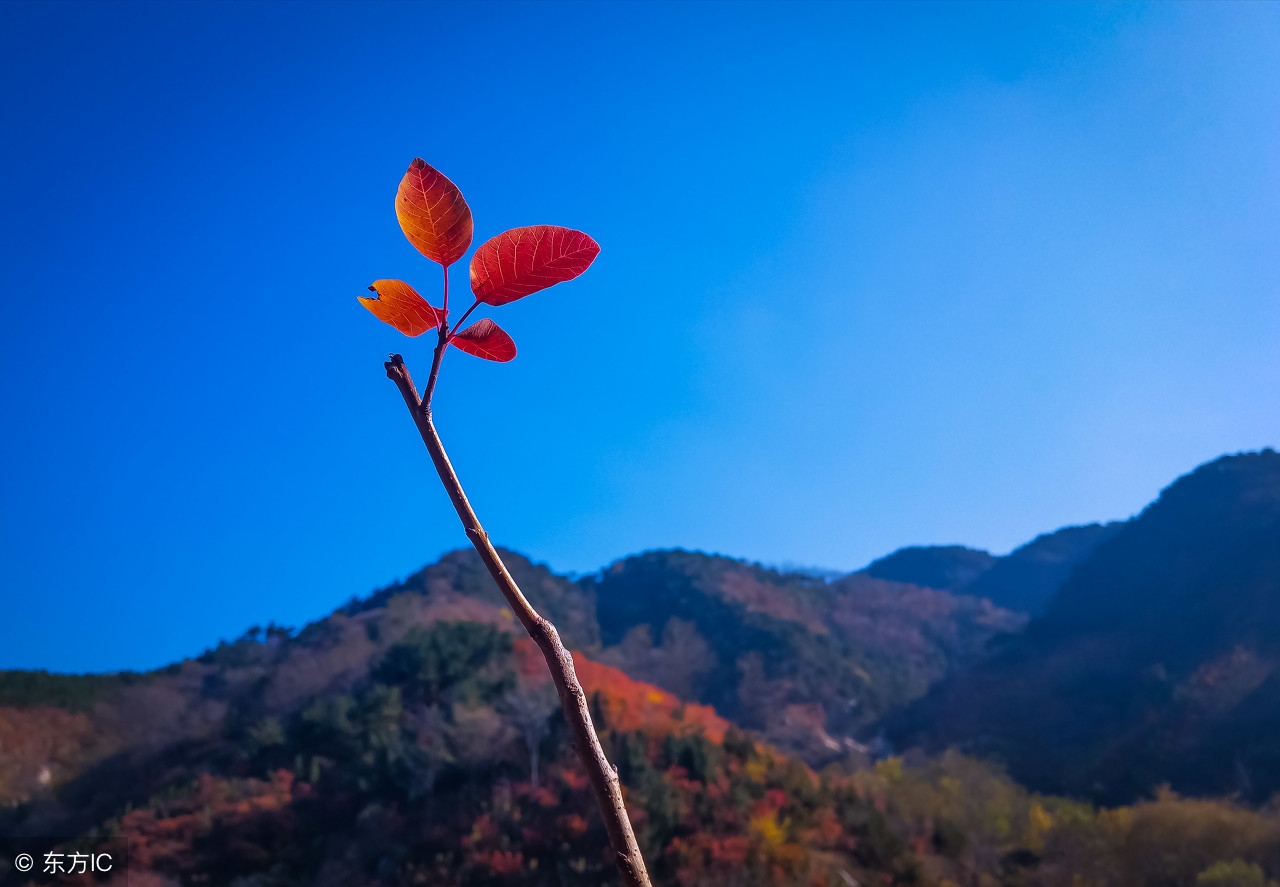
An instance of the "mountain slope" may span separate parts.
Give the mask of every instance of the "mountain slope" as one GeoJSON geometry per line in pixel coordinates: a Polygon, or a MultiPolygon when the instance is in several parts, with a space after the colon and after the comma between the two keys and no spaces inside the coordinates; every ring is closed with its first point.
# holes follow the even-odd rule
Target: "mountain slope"
{"type": "MultiPolygon", "coordinates": [[[[256,629],[201,656],[150,674],[118,677],[0,674],[0,789],[0,835],[109,833],[129,839],[132,883],[164,887],[220,883],[282,887],[349,884],[576,885],[616,883],[587,781],[576,764],[541,655],[496,601],[472,554],[461,552],[301,630],[256,629]]],[[[629,810],[657,885],[914,884],[923,861],[950,875],[972,864],[968,858],[933,856],[933,824],[928,812],[888,815],[889,780],[876,774],[818,776],[798,761],[756,742],[717,714],[575,651],[575,661],[604,743],[626,787],[629,810]]],[[[896,625],[863,651],[911,648],[932,663],[933,633],[962,648],[968,642],[948,626],[955,608],[995,613],[984,603],[858,577],[851,586],[834,588],[724,559],[666,552],[642,558],[657,574],[619,565],[612,575],[685,589],[690,626],[712,627],[701,615],[718,601],[720,627],[797,659],[791,664],[760,661],[761,680],[779,682],[773,667],[799,680],[769,687],[811,699],[820,688],[818,666],[838,668],[842,629],[896,625]],[[922,601],[934,607],[933,623],[904,616],[922,601]],[[814,636],[833,645],[814,654],[814,636]]],[[[573,583],[508,552],[507,560],[538,604],[573,627],[575,615],[594,613],[600,583],[573,583]]],[[[1016,791],[1008,807],[1020,825],[999,839],[1010,853],[1032,834],[1032,801],[1016,791]]],[[[580,639],[613,638],[627,623],[606,619],[604,632],[585,620],[574,629],[580,639]]],[[[961,765],[971,778],[994,778],[961,765]]],[[[622,650],[596,642],[601,655],[622,650]]]]}
{"type": "MultiPolygon", "coordinates": [[[[1020,627],[1020,618],[976,599],[854,576],[831,583],[800,574],[781,573],[738,561],[685,552],[656,552],[619,562],[601,575],[574,582],[511,551],[503,557],[533,604],[555,621],[569,646],[688,701],[708,705],[771,741],[818,764],[847,754],[852,746],[842,737],[923,692],[950,670],[977,657],[989,638],[1020,627]]],[[[295,711],[317,696],[349,694],[368,678],[372,664],[420,627],[441,622],[482,623],[519,636],[520,629],[474,551],[460,550],[369,597],[352,603],[294,635],[283,629],[252,630],[240,639],[148,675],[56,676],[34,673],[0,673],[0,732],[24,737],[6,744],[11,751],[0,766],[0,802],[21,802],[109,760],[125,769],[167,748],[220,742],[228,723],[247,725],[295,711]]],[[[92,811],[92,797],[81,800],[92,811]]]]}
{"type": "MultiPolygon", "coordinates": [[[[774,743],[817,763],[846,752],[849,746],[838,739],[924,693],[938,678],[979,657],[990,639],[1022,628],[1021,617],[974,598],[854,574],[832,581],[696,552],[673,550],[634,555],[576,583],[511,551],[502,553],[509,568],[534,605],[556,623],[568,645],[685,699],[712,706],[738,724],[757,730],[774,743]]],[[[515,629],[499,591],[472,550],[459,550],[342,612],[353,619],[390,604],[412,612],[415,619],[475,619],[515,629]]]]}
{"type": "Polygon", "coordinates": [[[1042,535],[994,562],[991,567],[961,589],[963,593],[986,598],[999,606],[1034,615],[1042,614],[1053,594],[1065,583],[1075,565],[1087,559],[1098,546],[1118,533],[1124,527],[1124,522],[1069,527],[1042,535]]]}
{"type": "Polygon", "coordinates": [[[863,572],[874,578],[944,590],[957,591],[974,582],[996,564],[998,559],[985,551],[959,546],[914,546],[900,549],[885,557],[872,562],[863,572]]]}
{"type": "Polygon", "coordinates": [[[839,739],[919,695],[944,674],[977,658],[991,638],[1020,629],[1022,618],[981,600],[856,574],[831,582],[801,574],[785,573],[731,559],[681,551],[659,551],[621,560],[585,583],[595,601],[603,647],[598,656],[632,675],[709,705],[738,724],[760,731],[771,742],[817,763],[851,747],[839,739]]]}
{"type": "Polygon", "coordinates": [[[1006,761],[1015,777],[1044,790],[1086,795],[1105,801],[1128,800],[1168,781],[1177,790],[1195,793],[1238,792],[1260,799],[1280,789],[1280,691],[1280,456],[1269,450],[1219,459],[1176,481],[1151,505],[1079,564],[1041,617],[989,659],[939,685],[911,711],[890,721],[890,733],[898,742],[936,748],[949,744],[1006,761]]]}
{"type": "MultiPolygon", "coordinates": [[[[541,885],[560,887],[617,883],[616,873],[587,779],[576,762],[545,665],[532,642],[480,621],[432,621],[406,627],[395,595],[361,612],[380,636],[402,622],[399,641],[380,647],[345,689],[333,687],[286,703],[228,706],[214,728],[156,747],[125,748],[20,806],[0,808],[0,835],[108,833],[129,840],[129,883],[164,887],[213,883],[291,887],[367,884],[541,885]]],[[[657,885],[737,883],[747,885],[835,884],[857,879],[906,884],[916,863],[904,840],[890,834],[885,816],[846,779],[821,781],[803,766],[753,742],[712,712],[575,654],[578,673],[594,707],[600,735],[624,782],[631,817],[657,885]]],[[[221,673],[241,670],[247,660],[282,665],[294,656],[351,658],[313,632],[312,641],[244,639],[210,657],[221,673]]],[[[60,709],[0,709],[31,726],[60,709]]],[[[0,862],[0,879],[9,884],[8,858],[0,862]]],[[[336,617],[340,633],[351,621],[336,617]]]]}
{"type": "MultiPolygon", "coordinates": [[[[362,620],[337,615],[291,639],[282,632],[249,635],[194,662],[106,686],[56,677],[38,682],[62,705],[83,706],[89,691],[97,691],[89,714],[52,707],[0,707],[4,762],[39,764],[41,736],[64,738],[113,721],[89,721],[148,684],[156,689],[198,668],[202,685],[233,697],[214,727],[158,746],[121,749],[64,782],[60,773],[25,804],[0,806],[0,834],[110,835],[129,840],[129,883],[143,887],[337,887],[350,884],[563,887],[614,884],[616,876],[586,779],[576,764],[541,657],[531,642],[483,621],[412,621],[414,594],[399,593],[361,611],[362,620]],[[310,658],[320,674],[346,674],[345,683],[302,696],[243,694],[245,668],[274,684],[280,667],[310,658]],[[362,668],[352,673],[349,629],[378,644],[362,668]]],[[[737,731],[720,716],[574,653],[601,737],[625,787],[628,808],[656,887],[847,887],[851,884],[1018,887],[1055,887],[1086,882],[1101,887],[1198,887],[1205,884],[1263,884],[1276,869],[1280,816],[1230,803],[1162,797],[1127,809],[1095,811],[1063,799],[1033,795],[975,760],[949,754],[909,766],[896,757],[851,774],[831,767],[820,775],[737,731]]],[[[0,858],[0,882],[9,883],[8,857],[0,858]]],[[[84,882],[69,876],[55,882],[70,887],[84,882]]]]}

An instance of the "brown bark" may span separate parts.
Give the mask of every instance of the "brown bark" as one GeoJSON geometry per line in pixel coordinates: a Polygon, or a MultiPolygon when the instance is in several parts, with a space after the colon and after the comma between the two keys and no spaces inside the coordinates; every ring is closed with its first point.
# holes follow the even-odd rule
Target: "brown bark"
{"type": "Polygon", "coordinates": [[[446,333],[441,330],[439,343],[435,349],[426,398],[420,398],[401,356],[396,353],[384,364],[388,377],[397,384],[467,535],[518,619],[544,655],[568,723],[575,750],[589,776],[624,885],[628,887],[650,887],[650,881],[624,805],[618,774],[605,756],[591,719],[587,698],[576,675],[571,654],[564,646],[553,624],[538,614],[519,589],[481,525],[464,492],[433,423],[430,400],[446,344],[446,333]]]}

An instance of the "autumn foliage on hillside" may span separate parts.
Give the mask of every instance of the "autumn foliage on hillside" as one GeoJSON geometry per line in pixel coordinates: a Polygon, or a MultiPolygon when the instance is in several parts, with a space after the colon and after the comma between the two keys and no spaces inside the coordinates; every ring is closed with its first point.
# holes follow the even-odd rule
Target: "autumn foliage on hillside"
{"type": "MultiPolygon", "coordinates": [[[[593,885],[617,883],[596,807],[532,645],[484,622],[447,621],[410,627],[384,646],[346,689],[322,689],[287,709],[261,708],[244,699],[228,709],[216,730],[131,759],[117,772],[104,764],[60,787],[64,773],[42,792],[64,800],[79,832],[128,837],[132,856],[131,883],[160,887],[234,883],[243,887],[322,885],[593,885]]],[[[1030,793],[986,764],[955,754],[911,762],[889,757],[870,769],[816,771],[745,734],[714,713],[579,655],[575,658],[606,746],[625,786],[627,807],[656,884],[684,887],[919,885],[938,887],[1265,887],[1280,869],[1280,810],[1166,794],[1128,807],[1105,809],[1030,793]]],[[[6,732],[5,741],[28,741],[32,767],[62,726],[79,738],[88,716],[47,707],[0,708],[0,725],[45,726],[28,737],[6,732]]],[[[274,633],[264,641],[243,640],[210,655],[210,665],[237,663],[262,676],[261,665],[303,643],[274,633]]],[[[328,632],[310,632],[306,643],[348,662],[354,638],[392,629],[342,617],[328,632]]],[[[29,801],[0,816],[0,831],[19,831],[31,822],[51,822],[52,810],[29,801]]],[[[197,684],[213,692],[218,671],[204,671],[197,684]]]]}
{"type": "MultiPolygon", "coordinates": [[[[557,707],[542,708],[543,731],[520,729],[530,716],[522,700],[536,695],[545,678],[530,644],[480,623],[440,623],[392,647],[373,669],[370,681],[350,695],[316,699],[293,717],[236,725],[240,755],[191,763],[192,777],[174,781],[144,804],[105,823],[105,832],[128,837],[138,869],[181,884],[199,879],[270,878],[272,883],[600,884],[616,878],[586,778],[571,751],[557,707]],[[535,744],[544,762],[536,779],[529,764],[535,744]]],[[[881,863],[864,838],[875,807],[848,790],[841,804],[810,769],[755,743],[704,706],[686,705],[670,694],[579,656],[576,662],[606,744],[627,789],[627,805],[659,884],[837,884],[840,869],[853,873],[881,863]]]]}
{"type": "MultiPolygon", "coordinates": [[[[687,703],[672,694],[644,682],[632,679],[619,669],[595,662],[580,653],[574,653],[575,669],[585,691],[592,696],[614,731],[644,731],[659,735],[700,733],[714,742],[722,742],[731,725],[709,706],[687,703]]],[[[517,666],[522,679],[530,683],[550,683],[540,653],[528,638],[516,638],[513,643],[517,666]]]]}

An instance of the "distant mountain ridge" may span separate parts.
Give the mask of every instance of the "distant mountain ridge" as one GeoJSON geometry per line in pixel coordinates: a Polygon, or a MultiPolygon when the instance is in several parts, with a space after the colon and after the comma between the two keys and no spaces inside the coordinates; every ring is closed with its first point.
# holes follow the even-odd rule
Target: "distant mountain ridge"
{"type": "Polygon", "coordinates": [[[1218,459],[1177,480],[1135,519],[1109,531],[1088,558],[1078,563],[1041,616],[990,658],[945,680],[907,712],[890,719],[890,733],[900,743],[939,748],[951,745],[1006,761],[1014,776],[1041,790],[1086,795],[1103,801],[1128,800],[1168,781],[1175,790],[1198,794],[1236,792],[1259,800],[1280,789],[1280,576],[1280,454],[1267,450],[1218,459]]]}
{"type": "Polygon", "coordinates": [[[996,564],[999,560],[986,551],[958,545],[948,546],[913,546],[900,549],[871,563],[864,571],[870,577],[951,591],[956,591],[972,583],[996,564]]]}
{"type": "Polygon", "coordinates": [[[1119,532],[1125,522],[1067,527],[1039,536],[1005,556],[997,557],[985,551],[961,546],[914,546],[901,549],[868,565],[863,572],[874,577],[985,598],[1006,609],[1037,615],[1043,611],[1052,596],[1066,581],[1075,565],[1089,557],[1097,546],[1119,532]]]}
{"type": "Polygon", "coordinates": [[[1120,532],[1127,522],[1116,521],[1107,523],[1068,527],[1040,536],[996,561],[991,568],[963,588],[965,593],[987,598],[1002,606],[1036,615],[1042,614],[1055,593],[1063,586],[1076,566],[1090,557],[1099,546],[1120,532]]]}

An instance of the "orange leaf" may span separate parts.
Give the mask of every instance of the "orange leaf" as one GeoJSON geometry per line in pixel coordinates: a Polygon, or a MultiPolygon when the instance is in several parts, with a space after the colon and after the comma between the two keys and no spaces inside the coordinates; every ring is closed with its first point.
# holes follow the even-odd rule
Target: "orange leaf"
{"type": "Polygon", "coordinates": [[[471,244],[473,233],[472,214],[459,189],[448,178],[420,159],[414,159],[399,186],[395,202],[396,214],[403,231],[411,243],[426,257],[446,267],[461,258],[471,244]]]}
{"type": "Polygon", "coordinates": [[[405,282],[397,280],[378,280],[368,287],[378,298],[358,297],[360,303],[381,320],[408,336],[418,336],[427,331],[438,327],[444,320],[443,312],[433,307],[405,282]]]}
{"type": "Polygon", "coordinates": [[[502,305],[581,274],[593,261],[600,251],[599,245],[586,233],[558,226],[538,225],[511,229],[487,241],[477,249],[471,261],[470,276],[472,289],[477,298],[493,306],[502,305]]]}
{"type": "Polygon", "coordinates": [[[500,362],[510,361],[517,355],[516,346],[512,338],[493,321],[487,318],[478,321],[455,335],[450,341],[466,353],[485,359],[500,362]]]}

